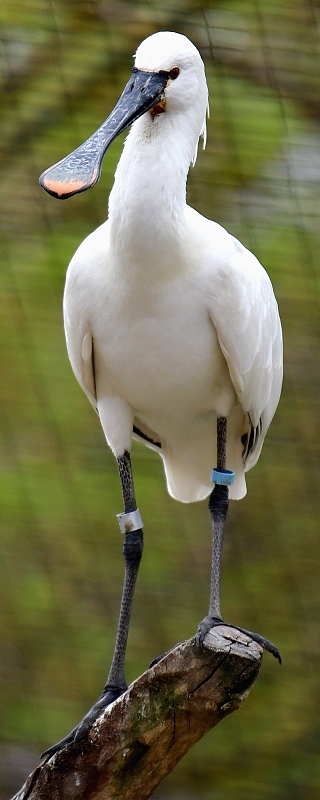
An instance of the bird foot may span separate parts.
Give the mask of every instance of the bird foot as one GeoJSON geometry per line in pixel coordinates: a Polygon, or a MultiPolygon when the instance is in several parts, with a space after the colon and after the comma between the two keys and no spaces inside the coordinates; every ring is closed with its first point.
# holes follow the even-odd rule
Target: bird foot
{"type": "Polygon", "coordinates": [[[282,661],[281,655],[277,647],[269,640],[259,634],[229,623],[224,622],[221,618],[217,617],[206,616],[199,624],[195,639],[196,645],[199,646],[203,644],[205,636],[211,628],[222,625],[233,628],[245,634],[260,645],[264,649],[271,653],[278,660],[281,665],[282,661]]]}
{"type": "Polygon", "coordinates": [[[167,655],[171,652],[177,647],[181,644],[183,644],[185,640],[181,640],[183,641],[180,641],[163,653],[156,657],[151,661],[149,665],[149,669],[153,667],[157,664],[167,655]]]}
{"type": "Polygon", "coordinates": [[[41,758],[45,758],[47,760],[60,751],[71,744],[76,743],[83,739],[92,725],[105,709],[127,690],[127,686],[122,686],[122,687],[106,684],[100,697],[81,721],[69,734],[57,743],[46,750],[41,754],[41,758]]]}

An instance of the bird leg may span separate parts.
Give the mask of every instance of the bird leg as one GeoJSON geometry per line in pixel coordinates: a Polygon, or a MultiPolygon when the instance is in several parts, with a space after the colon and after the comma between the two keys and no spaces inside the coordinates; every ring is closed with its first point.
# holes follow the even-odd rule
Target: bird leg
{"type": "Polygon", "coordinates": [[[143,550],[143,540],[142,521],[136,503],[131,465],[130,454],[125,451],[124,455],[117,459],[124,506],[124,513],[118,516],[120,527],[125,533],[125,538],[123,548],[123,553],[125,560],[125,573],[117,634],[115,648],[107,682],[104,691],[119,688],[118,697],[127,687],[124,670],[125,658],[133,598],[136,581],[143,550]],[[140,528],[134,527],[139,524],[140,528]]]}
{"type": "Polygon", "coordinates": [[[143,550],[143,540],[142,521],[136,503],[131,465],[130,454],[125,451],[124,455],[117,459],[124,507],[124,513],[117,515],[121,531],[125,533],[123,553],[125,560],[125,572],[118,627],[114,652],[108,678],[100,697],[78,725],[62,740],[45,751],[41,757],[49,758],[59,751],[73,742],[77,742],[84,737],[95,720],[100,716],[104,709],[126,691],[127,685],[125,674],[125,658],[133,598],[136,580],[143,550]]]}
{"type": "MultiPolygon", "coordinates": [[[[210,496],[208,504],[212,520],[213,535],[212,550],[211,580],[210,589],[209,617],[214,618],[221,619],[220,602],[220,579],[223,539],[225,522],[227,514],[229,502],[229,491],[227,485],[223,485],[215,484],[214,488],[210,496]]],[[[217,417],[217,471],[223,473],[226,469],[226,444],[227,422],[226,417],[217,417]]]]}
{"type": "MultiPolygon", "coordinates": [[[[198,646],[202,644],[206,635],[212,627],[230,624],[223,621],[220,608],[220,583],[221,563],[224,529],[228,509],[229,497],[228,485],[216,482],[208,502],[212,523],[212,533],[213,537],[212,548],[212,559],[209,613],[199,624],[196,636],[196,642],[198,646]]],[[[223,479],[223,472],[227,475],[226,462],[227,418],[218,415],[217,422],[217,467],[214,472],[223,479]]],[[[252,639],[275,656],[281,664],[281,656],[277,647],[267,639],[261,635],[233,625],[232,627],[246,634],[252,639]]]]}

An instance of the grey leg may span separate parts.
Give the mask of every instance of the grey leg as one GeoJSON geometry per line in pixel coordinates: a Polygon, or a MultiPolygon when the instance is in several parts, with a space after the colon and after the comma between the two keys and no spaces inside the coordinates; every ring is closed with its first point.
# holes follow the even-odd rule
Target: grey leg
{"type": "MultiPolygon", "coordinates": [[[[143,533],[142,529],[126,532],[123,548],[123,553],[125,560],[125,574],[120,611],[115,648],[107,682],[105,689],[112,686],[127,688],[124,669],[126,649],[129,629],[133,598],[136,580],[143,550],[143,533]]],[[[125,513],[133,512],[137,510],[131,465],[130,454],[126,452],[117,460],[121,485],[125,513]]]]}
{"type": "MultiPolygon", "coordinates": [[[[229,498],[228,500],[229,491],[227,486],[215,484],[210,496],[208,504],[212,522],[212,556],[209,613],[199,625],[196,637],[196,645],[202,644],[205,636],[211,627],[222,622],[220,606],[220,583],[221,563],[224,529],[228,506],[229,498]]],[[[225,417],[217,417],[217,470],[224,472],[226,468],[226,449],[227,421],[225,417]]]]}
{"type": "Polygon", "coordinates": [[[45,751],[41,756],[49,758],[60,750],[74,742],[78,741],[86,735],[93,722],[99,717],[103,710],[127,689],[127,684],[125,676],[125,659],[131,612],[135,585],[143,549],[143,533],[142,528],[135,529],[135,520],[140,518],[136,504],[130,456],[126,451],[123,456],[117,459],[124,506],[124,515],[118,515],[124,518],[125,538],[123,548],[123,552],[125,560],[125,573],[118,626],[115,647],[111,665],[107,681],[100,697],[76,728],[71,731],[65,738],[45,751]]]}
{"type": "MultiPolygon", "coordinates": [[[[209,616],[216,618],[221,619],[220,602],[220,580],[223,539],[225,522],[228,510],[229,496],[228,486],[215,484],[208,503],[212,521],[212,557],[211,580],[210,593],[209,616]]],[[[217,470],[224,472],[226,468],[226,445],[227,421],[225,417],[218,417],[217,422],[217,470]]]]}
{"type": "MultiPolygon", "coordinates": [[[[229,625],[222,620],[220,605],[220,583],[221,563],[224,529],[227,514],[229,498],[228,486],[216,484],[209,498],[209,506],[212,522],[212,560],[210,594],[209,610],[208,614],[199,624],[196,636],[196,645],[201,645],[210,628],[221,625],[229,625]]],[[[217,417],[217,471],[222,473],[226,471],[226,453],[227,421],[226,417],[217,417]]],[[[278,648],[267,639],[261,635],[233,625],[229,627],[232,627],[246,634],[277,658],[281,664],[281,656],[278,648]]]]}

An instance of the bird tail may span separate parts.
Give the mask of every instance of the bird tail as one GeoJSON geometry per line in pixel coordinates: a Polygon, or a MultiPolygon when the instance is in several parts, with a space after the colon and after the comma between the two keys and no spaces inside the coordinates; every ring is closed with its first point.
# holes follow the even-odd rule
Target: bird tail
{"type": "MultiPolygon", "coordinates": [[[[166,442],[162,448],[161,454],[164,464],[168,491],[171,496],[181,502],[189,503],[203,500],[209,496],[213,488],[210,478],[210,468],[207,471],[204,464],[203,475],[197,474],[190,464],[178,453],[173,450],[166,442]]],[[[242,461],[241,452],[238,447],[239,452],[228,453],[228,468],[232,469],[236,474],[234,483],[229,490],[229,495],[230,499],[240,499],[245,496],[247,490],[244,470],[244,466],[242,461]]]]}

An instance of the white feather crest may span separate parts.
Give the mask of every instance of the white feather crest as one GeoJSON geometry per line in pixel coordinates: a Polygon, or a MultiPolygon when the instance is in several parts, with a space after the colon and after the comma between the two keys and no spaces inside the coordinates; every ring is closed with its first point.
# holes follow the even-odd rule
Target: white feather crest
{"type": "Polygon", "coordinates": [[[197,143],[194,155],[191,162],[192,167],[194,167],[197,159],[198,151],[199,140],[201,136],[203,140],[203,150],[205,149],[207,140],[207,130],[206,117],[210,118],[210,112],[209,101],[207,105],[206,113],[197,143]]]}

